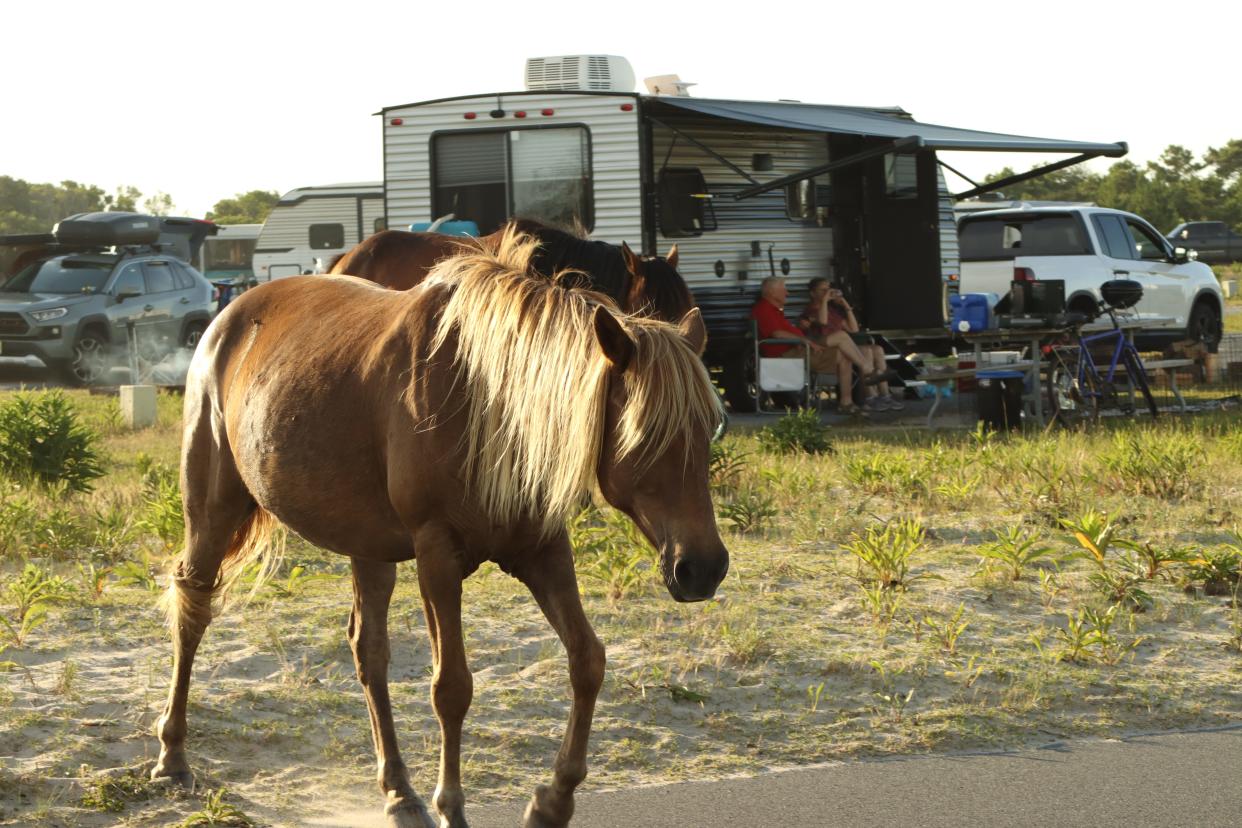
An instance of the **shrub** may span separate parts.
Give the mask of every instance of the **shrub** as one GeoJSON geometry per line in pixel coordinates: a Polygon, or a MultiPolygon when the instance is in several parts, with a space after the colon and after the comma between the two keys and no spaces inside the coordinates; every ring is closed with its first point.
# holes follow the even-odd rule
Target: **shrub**
{"type": "Polygon", "coordinates": [[[86,492],[92,489],[91,481],[103,475],[100,458],[95,447],[98,436],[81,424],[69,400],[59,391],[18,394],[8,401],[0,404],[0,471],[17,479],[33,481],[45,486],[62,485],[75,492],[86,492]]]}
{"type": "Polygon", "coordinates": [[[764,449],[779,453],[790,453],[803,452],[815,454],[829,453],[833,451],[828,435],[828,429],[820,421],[818,412],[812,409],[808,409],[782,416],[774,425],[766,427],[759,432],[758,439],[764,449]]]}

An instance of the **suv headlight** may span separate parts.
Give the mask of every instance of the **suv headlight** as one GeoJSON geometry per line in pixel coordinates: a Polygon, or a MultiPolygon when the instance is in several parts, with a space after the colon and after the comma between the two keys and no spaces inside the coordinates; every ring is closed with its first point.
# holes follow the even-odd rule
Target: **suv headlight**
{"type": "Polygon", "coordinates": [[[31,312],[31,316],[37,321],[44,322],[59,318],[65,316],[69,310],[65,307],[59,307],[50,309],[31,312]]]}

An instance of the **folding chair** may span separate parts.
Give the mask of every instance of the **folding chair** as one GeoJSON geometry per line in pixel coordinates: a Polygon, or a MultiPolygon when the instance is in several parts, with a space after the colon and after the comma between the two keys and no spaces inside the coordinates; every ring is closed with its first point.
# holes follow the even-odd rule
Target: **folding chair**
{"type": "Polygon", "coordinates": [[[790,346],[791,340],[777,338],[759,339],[757,325],[752,322],[751,330],[754,348],[755,381],[753,386],[756,411],[763,411],[762,402],[764,396],[776,393],[796,394],[799,404],[806,405],[813,401],[818,409],[818,389],[833,386],[838,382],[835,374],[816,374],[812,372],[808,353],[804,347],[800,355],[771,357],[762,355],[761,346],[776,344],[790,346]]]}

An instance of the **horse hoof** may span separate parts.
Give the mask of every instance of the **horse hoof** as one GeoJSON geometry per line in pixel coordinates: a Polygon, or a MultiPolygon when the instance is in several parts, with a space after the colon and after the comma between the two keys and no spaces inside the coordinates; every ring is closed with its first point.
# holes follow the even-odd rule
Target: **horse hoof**
{"type": "Polygon", "coordinates": [[[421,802],[405,800],[391,803],[385,807],[386,823],[387,828],[436,828],[436,824],[421,802]]]}
{"type": "Polygon", "coordinates": [[[193,793],[195,786],[194,775],[189,770],[175,771],[164,770],[158,764],[151,772],[151,778],[153,782],[162,782],[171,787],[178,787],[188,792],[193,793]]]}
{"type": "Polygon", "coordinates": [[[523,818],[523,828],[565,828],[569,823],[569,818],[572,814],[572,808],[562,821],[553,819],[548,815],[540,812],[540,796],[538,791],[527,805],[523,818]]]}

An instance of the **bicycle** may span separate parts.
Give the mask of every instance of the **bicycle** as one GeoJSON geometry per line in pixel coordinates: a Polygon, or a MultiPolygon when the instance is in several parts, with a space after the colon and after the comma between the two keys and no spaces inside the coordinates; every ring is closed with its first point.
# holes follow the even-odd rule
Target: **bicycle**
{"type": "Polygon", "coordinates": [[[1140,391],[1153,418],[1158,417],[1158,410],[1141,357],[1118,323],[1116,311],[1131,307],[1142,298],[1142,286],[1137,281],[1120,279],[1107,282],[1100,286],[1104,301],[1100,303],[1101,312],[1106,313],[1112,322],[1113,329],[1083,336],[1080,323],[1073,330],[1074,344],[1052,345],[1047,349],[1049,358],[1048,389],[1054,420],[1068,426],[1097,421],[1101,407],[1117,408],[1128,414],[1134,413],[1133,390],[1140,391]],[[1107,370],[1102,372],[1093,355],[1093,348],[1108,352],[1107,370]],[[1124,395],[1118,395],[1117,383],[1119,376],[1123,378],[1126,386],[1124,395]]]}

